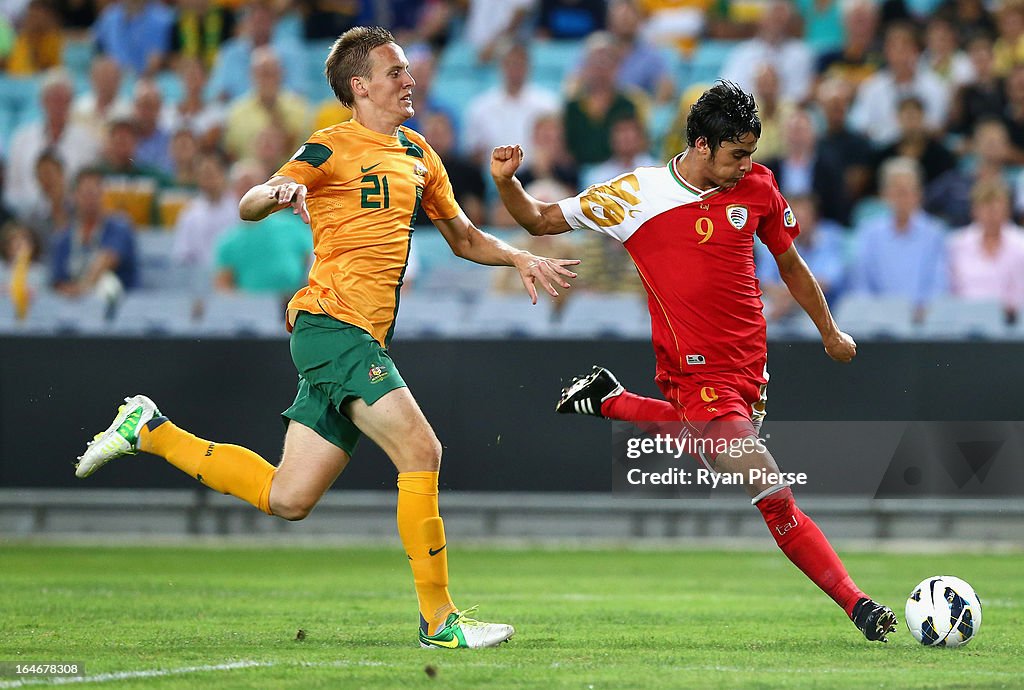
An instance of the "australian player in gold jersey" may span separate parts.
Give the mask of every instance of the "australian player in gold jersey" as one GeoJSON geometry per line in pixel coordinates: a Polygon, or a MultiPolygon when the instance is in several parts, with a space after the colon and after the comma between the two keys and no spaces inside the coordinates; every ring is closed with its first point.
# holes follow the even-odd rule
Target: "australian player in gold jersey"
{"type": "Polygon", "coordinates": [[[456,608],[449,594],[446,541],[437,501],[441,446],[386,350],[393,331],[415,215],[425,211],[458,256],[481,264],[513,266],[518,272],[532,300],[536,303],[538,286],[553,295],[575,275],[568,267],[578,261],[538,257],[508,245],[474,227],[456,203],[444,165],[420,134],[401,126],[412,114],[415,82],[403,51],[386,29],[356,27],[337,39],[326,61],[325,75],[339,100],[354,113],[351,120],[316,132],[270,180],[249,190],[240,202],[241,218],[252,221],[289,207],[312,227],[315,257],[308,283],[287,305],[292,357],[300,375],[296,401],[283,413],[287,426],[282,458],[277,468],[247,448],[200,439],[170,422],[145,395],[128,398],[109,428],[95,437],[78,463],[76,474],[84,478],[112,459],[141,450],[161,457],[212,489],[239,497],[269,514],[289,520],[303,520],[345,468],[362,433],[386,451],[398,471],[398,529],[412,569],[420,610],[419,640],[423,647],[489,647],[506,640],[514,633],[511,625],[478,622],[456,608]]]}

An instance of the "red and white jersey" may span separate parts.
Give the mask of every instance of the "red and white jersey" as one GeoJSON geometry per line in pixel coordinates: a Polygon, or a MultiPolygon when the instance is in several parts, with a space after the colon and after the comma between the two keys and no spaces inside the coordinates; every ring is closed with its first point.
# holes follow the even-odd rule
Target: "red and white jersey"
{"type": "Polygon", "coordinates": [[[649,296],[653,341],[659,372],[667,375],[739,369],[766,355],[766,328],[753,256],[753,240],[755,233],[775,256],[787,251],[800,229],[770,170],[757,163],[732,190],[701,190],[689,185],[677,171],[678,156],[664,167],[642,167],[602,184],[591,186],[577,196],[558,203],[571,228],[596,230],[621,241],[635,263],[649,296]]]}

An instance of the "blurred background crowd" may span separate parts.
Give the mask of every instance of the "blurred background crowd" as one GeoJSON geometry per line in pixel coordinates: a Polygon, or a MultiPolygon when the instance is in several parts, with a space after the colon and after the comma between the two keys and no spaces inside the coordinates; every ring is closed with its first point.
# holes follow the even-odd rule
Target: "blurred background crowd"
{"type": "MultiPolygon", "coordinates": [[[[388,25],[406,50],[414,77],[416,117],[406,124],[424,134],[446,163],[459,202],[474,222],[540,254],[583,258],[579,282],[562,301],[529,310],[513,272],[459,262],[429,223],[415,231],[398,332],[408,333],[643,336],[645,305],[639,280],[621,246],[595,234],[532,239],[516,227],[497,199],[485,167],[492,146],[520,142],[528,152],[520,177],[535,197],[553,201],[642,165],[662,165],[685,147],[685,116],[697,96],[718,78],[731,79],[756,95],[764,130],[754,159],[773,170],[803,229],[798,246],[836,309],[870,336],[1022,337],[1017,317],[1024,303],[1024,168],[1024,0],[277,0],[246,2],[235,0],[3,0],[0,4],[0,150],[2,161],[0,329],[12,332],[35,323],[39,330],[99,332],[119,322],[125,330],[173,332],[224,320],[223,314],[264,311],[266,324],[251,330],[282,333],[280,304],[304,282],[312,248],[308,229],[286,212],[257,223],[239,222],[236,203],[245,189],[268,178],[313,131],[348,118],[321,75],[332,39],[354,25],[388,25]]],[[[757,246],[757,267],[773,334],[814,335],[786,290],[764,246],[757,246]]]]}

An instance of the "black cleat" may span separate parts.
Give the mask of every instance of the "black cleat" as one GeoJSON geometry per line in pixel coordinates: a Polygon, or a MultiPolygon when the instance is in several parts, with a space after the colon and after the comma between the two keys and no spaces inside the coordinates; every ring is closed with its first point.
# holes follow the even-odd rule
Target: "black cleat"
{"type": "Polygon", "coordinates": [[[602,418],[601,405],[605,400],[623,393],[624,389],[611,372],[604,368],[595,365],[592,369],[592,373],[583,377],[574,377],[570,385],[562,389],[560,397],[555,409],[557,413],[590,415],[602,418]]]}
{"type": "Polygon", "coordinates": [[[892,610],[867,598],[861,598],[854,608],[852,618],[853,622],[869,641],[876,641],[887,642],[887,635],[895,630],[898,623],[897,618],[892,610]]]}

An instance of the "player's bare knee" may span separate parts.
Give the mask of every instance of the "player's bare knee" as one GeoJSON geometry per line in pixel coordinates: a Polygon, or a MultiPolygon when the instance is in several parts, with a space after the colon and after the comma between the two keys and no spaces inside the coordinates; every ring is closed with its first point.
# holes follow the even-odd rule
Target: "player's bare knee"
{"type": "Polygon", "coordinates": [[[439,471],[442,452],[442,446],[434,434],[413,437],[403,445],[394,461],[400,472],[415,471],[429,471],[434,472],[439,471]]]}
{"type": "Polygon", "coordinates": [[[317,502],[301,496],[291,495],[286,495],[283,497],[272,496],[270,505],[272,514],[287,521],[300,521],[304,519],[311,513],[317,502]]]}

